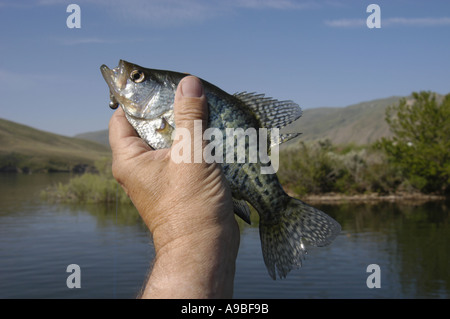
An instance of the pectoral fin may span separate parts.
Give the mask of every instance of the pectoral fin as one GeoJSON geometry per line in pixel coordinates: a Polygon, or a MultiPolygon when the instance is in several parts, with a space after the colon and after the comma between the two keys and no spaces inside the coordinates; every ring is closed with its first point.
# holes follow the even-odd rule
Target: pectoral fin
{"type": "Polygon", "coordinates": [[[166,139],[170,141],[172,138],[172,134],[174,130],[174,127],[170,125],[170,123],[163,117],[161,120],[161,124],[159,128],[156,129],[156,132],[163,136],[166,139]]]}

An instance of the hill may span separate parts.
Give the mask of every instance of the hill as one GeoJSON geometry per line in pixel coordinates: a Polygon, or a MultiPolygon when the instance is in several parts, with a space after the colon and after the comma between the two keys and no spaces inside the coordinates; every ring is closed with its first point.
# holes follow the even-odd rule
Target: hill
{"type": "Polygon", "coordinates": [[[109,143],[108,130],[102,130],[100,131],[88,132],[79,134],[74,136],[76,138],[83,139],[91,141],[107,146],[109,146],[109,143]]]}
{"type": "Polygon", "coordinates": [[[380,138],[390,136],[389,128],[385,120],[385,111],[387,106],[398,103],[401,97],[390,97],[387,98],[364,102],[340,108],[323,107],[304,110],[302,117],[285,129],[289,131],[298,131],[303,133],[299,138],[303,141],[312,141],[320,139],[328,139],[334,144],[345,144],[352,143],[360,145],[369,144],[374,142],[380,138]]]}
{"type": "MultiPolygon", "coordinates": [[[[369,144],[374,142],[380,138],[389,136],[390,134],[388,126],[385,120],[385,110],[387,106],[397,103],[401,97],[390,97],[366,102],[363,102],[345,107],[322,107],[303,110],[303,116],[284,130],[289,131],[302,132],[299,139],[303,141],[312,141],[320,139],[329,139],[334,144],[345,144],[352,143],[360,145],[369,144]]],[[[77,135],[74,137],[82,138],[100,143],[104,145],[108,145],[108,130],[92,132],[77,135]]],[[[297,143],[295,138],[291,143],[297,143]]]]}
{"type": "Polygon", "coordinates": [[[0,118],[0,171],[21,172],[39,172],[62,171],[69,171],[82,172],[89,168],[93,167],[95,161],[103,157],[110,156],[110,150],[107,146],[94,142],[81,139],[63,136],[39,130],[17,123],[0,118]]]}

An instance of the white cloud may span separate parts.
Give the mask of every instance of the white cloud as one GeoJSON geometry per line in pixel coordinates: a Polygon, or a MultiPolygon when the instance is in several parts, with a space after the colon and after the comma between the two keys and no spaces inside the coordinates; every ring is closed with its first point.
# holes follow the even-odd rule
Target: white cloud
{"type": "MultiPolygon", "coordinates": [[[[202,0],[126,0],[74,0],[72,2],[78,4],[82,10],[85,5],[96,7],[108,14],[114,19],[124,22],[143,24],[149,24],[166,26],[169,25],[181,25],[187,23],[198,22],[214,19],[215,17],[231,13],[238,9],[251,9],[256,10],[260,9],[273,10],[295,10],[313,7],[317,7],[317,1],[309,0],[202,0]]],[[[30,0],[20,4],[32,7],[35,6],[66,6],[72,1],[64,0],[30,0]]],[[[10,0],[0,0],[0,6],[17,6],[18,1],[10,0]]]]}
{"type": "Polygon", "coordinates": [[[41,74],[25,73],[21,71],[12,71],[4,69],[0,69],[0,85],[4,88],[11,90],[18,90],[22,91],[28,89],[41,85],[45,83],[57,81],[61,82],[61,77],[55,74],[41,74]]]}
{"type": "Polygon", "coordinates": [[[403,18],[399,17],[401,18],[391,18],[384,20],[382,18],[382,25],[393,25],[414,26],[441,26],[450,25],[450,17],[432,18],[403,18]]]}
{"type": "Polygon", "coordinates": [[[213,1],[207,2],[198,0],[194,1],[176,0],[157,0],[147,1],[143,0],[121,1],[113,0],[110,9],[114,16],[121,18],[123,20],[127,20],[131,23],[135,22],[166,25],[176,25],[191,21],[203,21],[204,19],[213,17],[217,15],[217,8],[213,5],[210,4],[215,2],[213,1]]]}
{"type": "Polygon", "coordinates": [[[72,45],[95,44],[119,44],[130,43],[147,42],[149,38],[139,38],[135,37],[119,38],[115,37],[114,39],[108,38],[109,39],[104,38],[94,37],[71,37],[63,38],[60,37],[52,39],[60,44],[69,46],[72,45]]]}
{"type": "Polygon", "coordinates": [[[333,27],[349,28],[347,27],[357,27],[366,26],[366,20],[362,19],[340,19],[336,20],[327,20],[323,22],[328,26],[333,27]]]}
{"type": "MultiPolygon", "coordinates": [[[[441,26],[450,26],[450,17],[429,18],[406,18],[402,17],[390,18],[385,18],[381,17],[381,27],[390,26],[413,26],[418,27],[441,26]]],[[[366,27],[366,19],[337,19],[335,20],[325,20],[324,24],[331,27],[342,28],[366,27]]]]}
{"type": "Polygon", "coordinates": [[[114,41],[100,38],[92,37],[84,37],[80,38],[61,38],[57,39],[58,42],[64,45],[70,45],[89,44],[106,44],[110,43],[111,44],[116,42],[114,41]]]}
{"type": "Polygon", "coordinates": [[[185,0],[131,0],[127,1],[113,0],[101,0],[94,3],[106,7],[109,12],[122,20],[134,21],[140,23],[144,23],[164,25],[179,25],[188,22],[195,22],[209,20],[221,15],[228,14],[240,8],[255,9],[267,9],[286,10],[301,9],[312,6],[314,2],[308,1],[284,0],[196,0],[187,1],[185,0]]]}
{"type": "Polygon", "coordinates": [[[278,9],[282,10],[293,9],[302,9],[312,7],[316,7],[318,2],[308,1],[282,0],[235,0],[233,1],[223,1],[224,3],[228,2],[232,6],[238,7],[242,7],[256,9],[278,9]]]}

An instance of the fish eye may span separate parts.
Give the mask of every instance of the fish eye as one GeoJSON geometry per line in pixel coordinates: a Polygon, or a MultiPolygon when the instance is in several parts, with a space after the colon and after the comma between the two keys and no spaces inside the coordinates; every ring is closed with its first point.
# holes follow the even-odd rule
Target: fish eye
{"type": "Polygon", "coordinates": [[[142,82],[144,80],[145,76],[143,71],[137,70],[133,70],[130,74],[130,78],[133,82],[138,83],[142,82]]]}

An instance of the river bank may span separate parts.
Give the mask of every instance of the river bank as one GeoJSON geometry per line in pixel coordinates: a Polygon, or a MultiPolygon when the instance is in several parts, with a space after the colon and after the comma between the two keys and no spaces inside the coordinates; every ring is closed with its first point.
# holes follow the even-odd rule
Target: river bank
{"type": "MultiPolygon", "coordinates": [[[[407,202],[413,204],[420,204],[431,201],[443,201],[449,199],[446,196],[440,195],[416,193],[400,193],[384,195],[375,193],[365,194],[357,194],[349,195],[337,193],[326,193],[322,194],[305,195],[300,197],[303,201],[313,204],[332,204],[355,203],[385,202],[407,202]]],[[[290,193],[290,195],[299,198],[299,196],[290,193]]]]}

